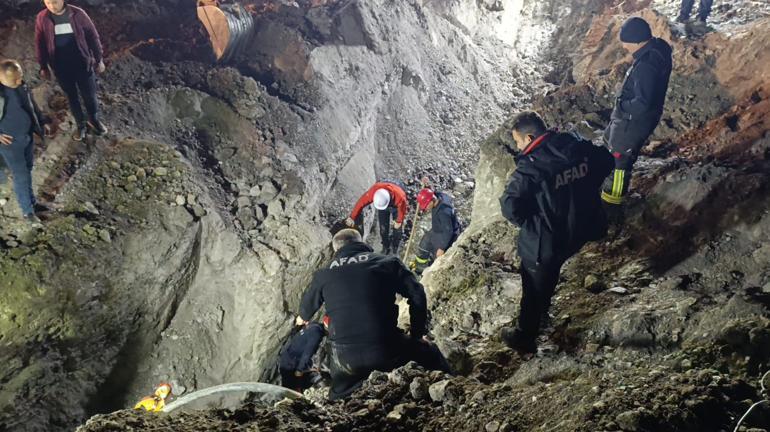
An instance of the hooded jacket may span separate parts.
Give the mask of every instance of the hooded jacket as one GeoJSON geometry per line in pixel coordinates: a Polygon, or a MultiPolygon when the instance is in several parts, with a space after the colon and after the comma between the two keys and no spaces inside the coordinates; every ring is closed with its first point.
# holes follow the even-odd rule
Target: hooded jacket
{"type": "Polygon", "coordinates": [[[326,313],[330,318],[329,338],[335,344],[395,346],[403,335],[397,325],[398,309],[395,303],[397,293],[408,300],[411,323],[410,336],[417,339],[426,334],[427,306],[424,289],[409,269],[396,257],[377,254],[365,243],[354,243],[342,247],[335,255],[328,267],[317,271],[302,299],[300,307],[300,316],[308,322],[321,306],[325,305],[326,313]]]}
{"type": "Polygon", "coordinates": [[[395,222],[402,224],[408,211],[408,205],[407,196],[403,188],[396,184],[391,182],[384,181],[375,183],[369,190],[362,195],[356,203],[350,217],[351,219],[356,220],[359,216],[364,207],[370,205],[373,201],[375,192],[380,189],[384,189],[388,191],[391,197],[389,207],[396,207],[399,211],[395,222]]]}
{"type": "Polygon", "coordinates": [[[607,232],[607,220],[600,199],[600,189],[603,181],[614,167],[613,158],[606,149],[567,133],[548,132],[532,142],[517,158],[517,166],[500,200],[502,212],[505,218],[521,228],[518,240],[518,251],[523,261],[531,263],[545,263],[562,262],[578,251],[586,242],[601,239],[607,232]]]}
{"type": "Polygon", "coordinates": [[[659,121],[663,111],[670,75],[672,71],[672,48],[667,42],[658,38],[653,38],[633,55],[634,60],[616,97],[616,103],[611,117],[612,121],[610,138],[615,138],[635,141],[644,140],[652,133],[659,121]]]}
{"type": "MultiPolygon", "coordinates": [[[[99,34],[87,13],[81,8],[69,4],[65,6],[70,10],[70,19],[79,51],[90,71],[103,60],[103,52],[99,34]]],[[[41,69],[45,69],[49,66],[53,66],[55,55],[55,35],[54,24],[49,10],[44,9],[37,14],[35,25],[35,43],[37,59],[41,69]]]]}

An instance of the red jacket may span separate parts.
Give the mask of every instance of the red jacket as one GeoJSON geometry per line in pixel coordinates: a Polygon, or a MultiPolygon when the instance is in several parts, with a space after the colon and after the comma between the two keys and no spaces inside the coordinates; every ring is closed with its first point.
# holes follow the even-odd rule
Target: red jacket
{"type": "Polygon", "coordinates": [[[377,182],[365,193],[358,200],[350,216],[353,220],[357,219],[364,207],[370,205],[373,201],[375,192],[380,189],[385,189],[390,193],[391,199],[389,206],[396,205],[398,212],[396,223],[403,223],[404,220],[408,211],[408,205],[407,196],[405,192],[402,188],[395,184],[387,182],[377,182]]]}
{"type": "MultiPolygon", "coordinates": [[[[70,11],[70,18],[78,48],[90,69],[102,62],[102,47],[98,32],[90,18],[84,10],[75,6],[67,5],[70,11]]],[[[41,69],[52,66],[55,54],[55,42],[54,23],[50,16],[51,12],[45,9],[37,14],[35,26],[35,42],[37,58],[41,69]]]]}

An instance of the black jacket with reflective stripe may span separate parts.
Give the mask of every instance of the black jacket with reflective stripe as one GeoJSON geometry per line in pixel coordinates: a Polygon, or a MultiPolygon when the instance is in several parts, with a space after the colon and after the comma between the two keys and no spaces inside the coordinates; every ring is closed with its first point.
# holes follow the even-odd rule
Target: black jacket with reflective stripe
{"type": "Polygon", "coordinates": [[[502,212],[506,219],[521,227],[518,242],[518,252],[522,259],[530,263],[543,262],[550,263],[564,261],[580,249],[586,242],[601,239],[607,232],[607,220],[600,199],[600,189],[603,181],[614,167],[614,161],[606,148],[597,146],[572,134],[549,132],[542,142],[528,153],[517,156],[517,166],[500,200],[502,212]]]}
{"type": "Polygon", "coordinates": [[[614,123],[618,123],[622,128],[616,127],[615,135],[649,136],[658,124],[663,111],[667,91],[672,70],[672,48],[667,42],[658,38],[653,38],[633,55],[634,60],[616,97],[616,103],[611,117],[614,123]]]}
{"type": "Polygon", "coordinates": [[[395,303],[397,293],[406,298],[409,304],[411,324],[410,335],[417,338],[421,337],[426,333],[427,305],[424,289],[409,269],[396,257],[377,254],[365,243],[354,243],[341,248],[335,255],[328,267],[317,271],[302,299],[300,307],[300,317],[309,321],[323,304],[330,319],[329,335],[331,341],[337,344],[380,344],[389,345],[396,342],[401,333],[397,326],[398,308],[395,303]]]}

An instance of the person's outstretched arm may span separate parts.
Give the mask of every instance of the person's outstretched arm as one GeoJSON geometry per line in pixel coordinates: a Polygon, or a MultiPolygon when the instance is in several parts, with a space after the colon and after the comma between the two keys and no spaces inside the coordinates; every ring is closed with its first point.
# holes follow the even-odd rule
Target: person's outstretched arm
{"type": "Polygon", "coordinates": [[[363,208],[371,204],[373,200],[374,191],[374,187],[372,187],[363,194],[356,203],[350,215],[350,219],[355,221],[359,216],[363,208]]]}
{"type": "Polygon", "coordinates": [[[427,300],[423,286],[418,282],[414,274],[398,259],[394,257],[394,262],[396,266],[395,270],[397,278],[397,293],[406,298],[409,305],[410,319],[410,334],[412,338],[419,339],[427,333],[427,300]]]}
{"type": "Polygon", "coordinates": [[[310,321],[315,314],[324,302],[322,286],[318,280],[318,278],[315,274],[310,285],[304,294],[300,304],[300,318],[306,322],[310,321]]]}

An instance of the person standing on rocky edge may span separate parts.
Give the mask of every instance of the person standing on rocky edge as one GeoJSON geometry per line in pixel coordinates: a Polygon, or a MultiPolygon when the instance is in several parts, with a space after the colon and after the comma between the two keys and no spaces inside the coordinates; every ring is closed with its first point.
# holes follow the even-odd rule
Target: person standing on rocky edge
{"type": "Polygon", "coordinates": [[[427,301],[423,286],[417,281],[414,275],[397,257],[377,254],[363,241],[360,233],[354,229],[342,229],[333,238],[334,257],[329,266],[316,272],[309,287],[302,297],[297,325],[307,323],[323,304],[330,319],[329,334],[330,343],[329,364],[332,382],[328,397],[332,400],[345,398],[358,389],[373,370],[388,372],[411,361],[415,361],[427,369],[449,372],[449,365],[437,347],[426,340],[428,318],[427,301]],[[396,294],[403,296],[409,304],[410,328],[408,335],[398,328],[398,308],[396,304],[396,294]]]}
{"type": "Polygon", "coordinates": [[[624,48],[633,55],[633,62],[616,97],[610,123],[604,134],[605,142],[615,160],[615,168],[613,173],[605,182],[601,196],[603,201],[607,203],[611,218],[615,223],[622,220],[622,205],[629,188],[632,168],[642,148],[657,126],[662,115],[672,67],[672,47],[662,39],[653,37],[649,25],[643,18],[631,17],[624,22],[620,30],[619,38],[624,48]]]}
{"type": "Polygon", "coordinates": [[[90,18],[84,10],[75,6],[65,4],[64,0],[44,0],[45,8],[37,15],[35,27],[35,40],[37,57],[40,67],[40,76],[44,79],[50,79],[52,70],[68,99],[71,111],[76,123],[76,128],[72,136],[75,141],[82,141],[86,136],[89,125],[96,135],[103,135],[108,131],[99,118],[96,73],[103,73],[105,68],[99,34],[90,18]],[[84,114],[80,99],[82,95],[88,117],[84,114]]]}
{"type": "MultiPolygon", "coordinates": [[[[694,0],[682,0],[679,16],[676,21],[682,23],[686,23],[690,18],[694,4],[694,0]]],[[[700,22],[705,24],[707,19],[711,12],[713,0],[699,0],[698,19],[700,22]]]]}
{"type": "Polygon", "coordinates": [[[361,214],[364,207],[372,204],[377,211],[378,222],[383,254],[397,254],[400,243],[403,236],[403,224],[408,211],[408,202],[406,193],[403,187],[394,181],[382,181],[376,183],[360,197],[350,215],[346,220],[346,225],[351,228],[355,226],[361,214]]]}
{"type": "Polygon", "coordinates": [[[522,295],[517,327],[503,327],[501,337],[507,345],[522,354],[534,353],[537,349],[536,341],[542,319],[546,318],[563,263],[582,248],[585,243],[605,237],[607,230],[607,219],[599,195],[602,183],[613,167],[613,158],[604,147],[597,146],[572,134],[548,130],[542,118],[535,112],[522,112],[515,116],[512,123],[512,136],[520,153],[516,158],[516,168],[500,200],[502,214],[510,222],[520,227],[518,239],[518,253],[521,259],[522,295]]]}
{"type": "Polygon", "coordinates": [[[32,98],[29,90],[23,80],[23,69],[16,60],[5,60],[0,63],[0,154],[13,175],[14,190],[24,218],[28,222],[36,226],[40,221],[34,212],[40,209],[34,196],[32,184],[33,150],[34,146],[33,133],[37,133],[42,139],[49,130],[47,119],[43,116],[32,98]]]}

